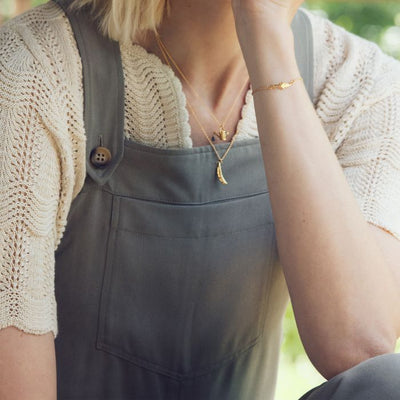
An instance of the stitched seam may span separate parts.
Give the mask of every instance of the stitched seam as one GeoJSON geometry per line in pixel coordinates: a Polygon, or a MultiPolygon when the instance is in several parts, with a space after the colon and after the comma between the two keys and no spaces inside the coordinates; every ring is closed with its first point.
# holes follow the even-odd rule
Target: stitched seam
{"type": "Polygon", "coordinates": [[[203,202],[175,202],[164,199],[153,199],[138,197],[133,197],[114,192],[103,188],[101,188],[102,191],[112,195],[127,199],[148,202],[153,203],[157,203],[155,204],[161,203],[169,205],[184,206],[193,206],[219,203],[223,203],[231,201],[238,200],[255,197],[270,193],[267,191],[263,191],[246,195],[240,195],[235,197],[231,197],[227,198],[214,200],[203,202]]]}

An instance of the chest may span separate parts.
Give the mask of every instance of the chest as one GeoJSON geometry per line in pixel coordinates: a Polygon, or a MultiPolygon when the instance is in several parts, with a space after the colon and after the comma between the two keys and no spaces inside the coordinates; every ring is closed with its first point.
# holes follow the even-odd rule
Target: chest
{"type": "MultiPolygon", "coordinates": [[[[125,136],[129,139],[154,147],[163,148],[185,148],[205,146],[211,146],[205,135],[204,130],[213,144],[230,142],[233,135],[237,132],[235,140],[254,138],[258,136],[252,95],[250,89],[243,90],[240,96],[234,104],[230,98],[222,99],[217,110],[210,109],[207,104],[200,101],[196,102],[183,90],[182,83],[169,67],[139,45],[135,44],[131,46],[121,46],[121,55],[124,78],[124,100],[125,136]],[[223,123],[224,129],[228,132],[226,142],[213,132],[219,132],[219,122],[223,123]]],[[[237,91],[241,90],[239,81],[237,91]]]]}

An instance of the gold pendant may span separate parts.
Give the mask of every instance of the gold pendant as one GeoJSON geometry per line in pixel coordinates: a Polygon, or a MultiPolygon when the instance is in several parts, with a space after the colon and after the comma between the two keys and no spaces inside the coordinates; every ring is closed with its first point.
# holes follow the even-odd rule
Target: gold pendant
{"type": "Polygon", "coordinates": [[[282,82],[281,84],[280,82],[279,88],[281,89],[285,89],[291,86],[292,86],[292,84],[284,82],[282,82]]]}
{"type": "Polygon", "coordinates": [[[228,184],[228,183],[225,179],[222,172],[222,165],[221,161],[218,161],[217,166],[217,176],[220,182],[224,184],[228,184]]]}
{"type": "Polygon", "coordinates": [[[225,130],[224,129],[222,125],[221,125],[219,129],[219,132],[215,132],[219,137],[221,140],[226,141],[227,139],[228,134],[229,136],[229,132],[225,130]]]}

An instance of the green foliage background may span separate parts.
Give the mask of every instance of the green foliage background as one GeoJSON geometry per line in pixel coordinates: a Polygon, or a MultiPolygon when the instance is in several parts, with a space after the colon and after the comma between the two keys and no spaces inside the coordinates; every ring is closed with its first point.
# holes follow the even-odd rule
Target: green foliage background
{"type": "MultiPolygon", "coordinates": [[[[400,2],[370,2],[366,3],[358,2],[345,2],[309,0],[302,5],[306,8],[330,20],[336,24],[355,34],[365,38],[378,44],[382,50],[396,58],[400,59],[400,2]]],[[[298,334],[292,309],[289,304],[284,320],[284,336],[282,346],[281,359],[276,400],[286,400],[297,399],[306,391],[324,381],[324,380],[313,367],[306,356],[298,334]]],[[[14,0],[1,0],[0,11],[7,18],[11,13],[14,0]]],[[[32,5],[35,6],[47,2],[47,0],[32,0],[32,5]]],[[[397,350],[400,351],[400,342],[397,350]]]]}
{"type": "Polygon", "coordinates": [[[342,2],[330,1],[311,0],[304,2],[304,7],[328,18],[338,25],[355,34],[377,43],[385,52],[399,59],[400,59],[400,2],[396,1],[384,2],[385,1],[363,3],[358,1],[354,2],[342,2]]]}

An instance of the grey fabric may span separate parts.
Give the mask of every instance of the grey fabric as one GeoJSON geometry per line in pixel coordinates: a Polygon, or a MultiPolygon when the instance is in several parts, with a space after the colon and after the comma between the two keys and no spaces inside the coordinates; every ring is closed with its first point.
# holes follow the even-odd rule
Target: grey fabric
{"type": "MultiPolygon", "coordinates": [[[[259,138],[235,142],[223,164],[224,174],[229,183],[223,186],[216,178],[216,156],[210,146],[181,149],[157,149],[124,138],[121,117],[123,77],[118,69],[120,53],[104,43],[86,11],[73,15],[68,12],[67,1],[58,0],[71,20],[84,68],[85,96],[85,127],[87,138],[87,163],[90,167],[82,190],[72,202],[63,238],[56,252],[56,295],[58,307],[59,334],[55,341],[56,350],[58,399],[111,400],[145,399],[204,400],[273,399],[281,336],[281,322],[289,298],[277,251],[275,230],[259,138]],[[90,146],[96,147],[99,134],[103,135],[103,143],[118,160],[98,171],[89,164],[90,146]],[[114,86],[99,80],[105,70],[114,86]]],[[[297,60],[310,97],[312,98],[312,53],[310,23],[300,8],[293,22],[297,60]]],[[[220,143],[215,145],[222,154],[230,143],[220,143]]]]}
{"type": "Polygon", "coordinates": [[[70,12],[68,8],[72,0],[52,0],[60,5],[68,16],[78,47],[82,63],[83,84],[84,90],[84,122],[87,140],[86,155],[86,171],[99,185],[103,185],[111,176],[117,167],[123,156],[124,100],[124,85],[122,63],[120,54],[119,43],[99,34],[96,23],[89,13],[87,7],[77,12],[70,12]],[[110,149],[112,153],[111,163],[105,168],[96,168],[90,161],[90,153],[93,148],[99,145],[100,135],[102,139],[102,144],[110,149]]]}
{"type": "Polygon", "coordinates": [[[386,354],[369,359],[350,369],[338,375],[302,396],[299,400],[396,400],[400,400],[400,354],[386,354]]]}
{"type": "MultiPolygon", "coordinates": [[[[86,162],[87,173],[100,185],[104,184],[111,176],[123,157],[124,148],[123,144],[124,100],[124,79],[119,44],[101,35],[98,30],[96,21],[91,17],[88,7],[83,8],[78,12],[71,12],[68,8],[72,0],[54,0],[64,11],[68,17],[75,37],[82,62],[84,93],[84,121],[87,139],[86,162]],[[100,136],[102,136],[103,145],[109,148],[112,154],[112,162],[105,168],[96,168],[91,164],[89,155],[91,150],[98,145],[100,136]]],[[[300,9],[293,20],[292,25],[295,42],[295,52],[298,66],[311,100],[313,96],[313,38],[311,24],[306,14],[300,9]]]]}

